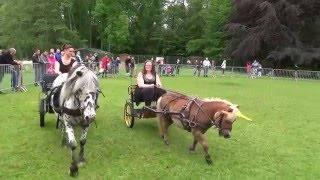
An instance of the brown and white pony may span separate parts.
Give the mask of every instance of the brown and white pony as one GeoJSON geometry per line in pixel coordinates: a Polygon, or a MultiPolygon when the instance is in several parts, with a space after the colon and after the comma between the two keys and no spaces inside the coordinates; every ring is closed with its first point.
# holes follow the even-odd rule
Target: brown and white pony
{"type": "Polygon", "coordinates": [[[193,137],[194,137],[193,142],[189,148],[190,152],[194,152],[197,143],[200,142],[204,150],[205,154],[205,159],[208,164],[212,164],[211,158],[208,152],[208,146],[204,134],[209,128],[213,126],[217,128],[219,132],[219,135],[225,138],[230,138],[233,124],[237,117],[242,117],[248,120],[252,120],[245,116],[239,111],[238,106],[231,103],[225,100],[217,99],[204,99],[192,98],[182,94],[174,92],[168,92],[158,99],[157,104],[157,111],[161,111],[164,113],[158,113],[159,129],[164,141],[168,146],[169,142],[168,135],[168,130],[169,126],[173,123],[177,124],[179,127],[192,133],[193,137]]]}

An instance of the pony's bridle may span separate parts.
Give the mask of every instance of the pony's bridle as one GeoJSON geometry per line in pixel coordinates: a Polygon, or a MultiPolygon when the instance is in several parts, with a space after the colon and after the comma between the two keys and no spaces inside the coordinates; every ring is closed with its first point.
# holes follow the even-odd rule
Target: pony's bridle
{"type": "Polygon", "coordinates": [[[202,105],[205,103],[201,103],[200,106],[196,101],[197,98],[195,98],[190,101],[192,101],[191,103],[193,102],[194,103],[198,106],[198,110],[197,115],[200,109],[204,115],[208,117],[212,125],[216,128],[220,130],[221,129],[221,125],[223,120],[223,116],[224,116],[222,113],[220,117],[219,115],[219,119],[217,125],[214,120],[212,120],[210,116],[206,113],[204,111],[202,108],[202,105]]]}

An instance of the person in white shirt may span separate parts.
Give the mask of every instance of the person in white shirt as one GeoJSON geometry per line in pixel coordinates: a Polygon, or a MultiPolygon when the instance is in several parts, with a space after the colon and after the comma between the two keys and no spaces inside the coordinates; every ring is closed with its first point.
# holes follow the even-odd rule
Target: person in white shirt
{"type": "Polygon", "coordinates": [[[226,60],[223,60],[222,65],[221,63],[222,74],[224,77],[224,73],[226,68],[226,60]]]}
{"type": "Polygon", "coordinates": [[[208,77],[208,71],[211,65],[210,61],[209,61],[207,57],[203,62],[204,76],[204,77],[208,77]]]}

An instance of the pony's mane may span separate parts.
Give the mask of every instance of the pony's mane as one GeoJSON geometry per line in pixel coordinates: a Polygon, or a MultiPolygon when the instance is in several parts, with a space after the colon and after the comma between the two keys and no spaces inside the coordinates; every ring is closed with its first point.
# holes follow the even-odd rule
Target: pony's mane
{"type": "Polygon", "coordinates": [[[226,99],[217,98],[209,97],[211,98],[206,98],[202,99],[203,101],[208,102],[220,102],[225,103],[231,107],[229,108],[231,108],[236,111],[233,112],[235,112],[239,111],[238,106],[237,104],[234,104],[229,101],[225,100],[226,99]]]}
{"type": "Polygon", "coordinates": [[[174,94],[179,95],[183,97],[185,97],[189,99],[197,98],[202,100],[206,102],[221,102],[225,103],[229,105],[235,105],[229,101],[228,101],[224,99],[213,97],[205,98],[201,99],[203,98],[198,98],[198,96],[194,95],[189,95],[191,96],[185,95],[184,94],[174,91],[170,91],[172,90],[168,91],[169,92],[174,94]]]}
{"type": "Polygon", "coordinates": [[[218,98],[208,97],[210,98],[205,98],[201,100],[208,102],[212,102],[216,101],[225,103],[229,105],[233,105],[233,103],[231,103],[231,102],[224,99],[218,98]]]}
{"type": "Polygon", "coordinates": [[[67,79],[63,85],[61,92],[60,99],[60,103],[61,103],[67,98],[76,93],[78,90],[83,89],[88,90],[93,92],[98,90],[99,86],[98,79],[94,72],[93,72],[85,66],[83,65],[78,65],[73,68],[72,68],[68,74],[68,75],[67,79]],[[81,72],[81,75],[77,74],[81,72]]]}

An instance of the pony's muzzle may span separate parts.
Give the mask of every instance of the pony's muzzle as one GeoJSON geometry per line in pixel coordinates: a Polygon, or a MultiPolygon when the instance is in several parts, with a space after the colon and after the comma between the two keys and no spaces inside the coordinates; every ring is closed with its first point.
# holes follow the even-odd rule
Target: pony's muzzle
{"type": "Polygon", "coordinates": [[[219,134],[220,138],[222,136],[225,138],[230,138],[231,137],[231,133],[230,130],[224,129],[223,130],[219,130],[219,134]]]}
{"type": "Polygon", "coordinates": [[[92,112],[88,113],[84,112],[84,119],[89,122],[93,121],[95,119],[96,115],[97,114],[91,111],[92,112]]]}

